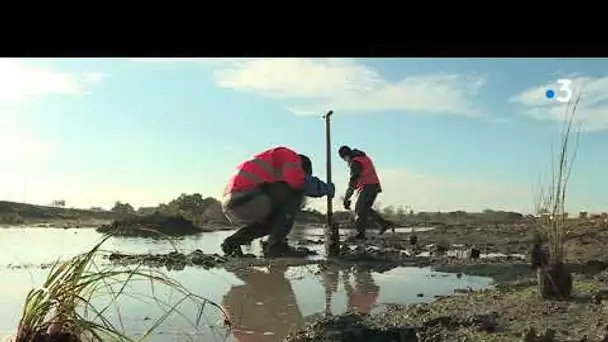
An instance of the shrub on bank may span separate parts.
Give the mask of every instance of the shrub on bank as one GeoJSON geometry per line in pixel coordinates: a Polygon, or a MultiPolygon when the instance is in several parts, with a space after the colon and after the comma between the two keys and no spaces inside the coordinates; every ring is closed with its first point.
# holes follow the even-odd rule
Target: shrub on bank
{"type": "Polygon", "coordinates": [[[115,220],[110,224],[100,226],[97,230],[98,232],[114,236],[135,237],[149,237],[170,236],[182,236],[200,233],[203,231],[191,221],[179,215],[168,215],[157,212],[157,213],[142,216],[134,215],[115,220]]]}
{"type": "Polygon", "coordinates": [[[0,216],[0,224],[15,225],[24,223],[24,220],[22,216],[18,214],[14,213],[11,213],[0,216]]]}

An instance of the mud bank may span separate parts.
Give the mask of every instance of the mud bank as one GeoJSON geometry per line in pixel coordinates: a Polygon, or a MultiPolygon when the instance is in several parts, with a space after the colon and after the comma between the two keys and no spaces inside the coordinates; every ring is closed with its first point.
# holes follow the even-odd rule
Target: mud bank
{"type": "Polygon", "coordinates": [[[608,333],[608,290],[606,284],[608,273],[604,271],[591,277],[580,275],[575,276],[576,295],[570,300],[561,302],[541,300],[535,281],[530,280],[517,282],[503,283],[495,288],[473,292],[465,295],[445,297],[429,303],[412,305],[408,307],[393,305],[380,314],[361,316],[349,314],[320,319],[300,331],[292,333],[287,340],[291,342],[326,341],[447,341],[524,341],[528,342],[541,341],[605,341],[608,333]]]}
{"type": "MultiPolygon", "coordinates": [[[[465,247],[474,247],[480,249],[482,253],[527,254],[531,245],[538,227],[530,223],[522,222],[523,223],[493,225],[461,226],[439,225],[433,230],[416,232],[420,244],[447,242],[451,244],[459,244],[465,247]]],[[[565,246],[567,261],[577,263],[595,259],[605,259],[605,243],[608,239],[608,222],[602,219],[590,220],[573,220],[568,223],[565,246]]],[[[396,240],[396,242],[386,242],[402,244],[407,234],[396,234],[385,238],[389,241],[396,240]]]]}
{"type": "Polygon", "coordinates": [[[171,216],[158,213],[142,216],[132,216],[116,220],[109,224],[101,226],[96,231],[114,236],[133,237],[153,237],[160,238],[164,236],[184,236],[203,232],[203,230],[193,224],[193,222],[180,216],[171,216]]]}
{"type": "Polygon", "coordinates": [[[292,334],[283,341],[291,342],[335,341],[362,342],[395,342],[444,341],[443,336],[444,329],[449,329],[455,326],[467,327],[492,332],[498,327],[494,315],[471,315],[465,318],[460,318],[445,316],[426,321],[418,325],[408,324],[391,324],[381,320],[385,317],[377,316],[362,315],[351,313],[343,315],[323,318],[310,325],[305,329],[292,334]]]}
{"type": "MultiPolygon", "coordinates": [[[[145,264],[149,266],[164,267],[171,269],[182,269],[187,266],[196,266],[208,268],[227,266],[235,267],[267,266],[279,263],[291,266],[300,266],[325,263],[340,264],[362,263],[383,265],[383,267],[395,267],[404,265],[404,259],[400,260],[400,254],[383,253],[372,248],[362,248],[343,246],[340,257],[329,260],[298,258],[286,258],[270,259],[258,258],[252,254],[247,254],[243,257],[228,257],[217,254],[206,254],[199,249],[189,253],[172,252],[165,254],[131,254],[113,253],[108,256],[108,260],[116,264],[129,265],[145,264]]],[[[301,246],[296,248],[303,254],[310,256],[318,254],[313,250],[301,246]]],[[[426,258],[416,258],[405,264],[410,265],[422,264],[426,258]]]]}
{"type": "MultiPolygon", "coordinates": [[[[532,270],[520,259],[509,256],[501,256],[490,258],[471,257],[471,253],[453,253],[449,250],[438,253],[435,246],[430,246],[416,251],[391,248],[381,248],[375,245],[367,244],[342,244],[340,257],[327,259],[317,258],[289,258],[269,259],[259,258],[252,254],[248,254],[241,258],[230,258],[217,254],[207,254],[200,250],[189,253],[172,252],[165,254],[131,254],[113,253],[107,258],[113,263],[123,265],[135,265],[142,264],[155,267],[163,267],[173,270],[180,270],[186,267],[201,267],[205,268],[224,267],[233,268],[266,267],[278,264],[285,266],[298,266],[313,265],[337,267],[342,269],[354,267],[367,269],[376,272],[383,272],[399,267],[432,267],[438,271],[444,271],[452,273],[466,273],[472,275],[481,275],[501,279],[516,279],[533,276],[532,270]]],[[[298,246],[299,250],[308,255],[316,255],[315,251],[303,246],[298,246]]]]}
{"type": "MultiPolygon", "coordinates": [[[[443,257],[431,254],[428,259],[435,270],[493,277],[498,283],[491,289],[441,298],[430,303],[407,306],[393,305],[380,314],[361,316],[345,315],[322,318],[310,323],[306,328],[292,334],[287,341],[295,342],[314,341],[501,341],[597,341],[608,342],[608,262],[605,258],[605,243],[608,239],[608,230],[602,222],[585,221],[572,223],[566,238],[566,257],[568,267],[574,274],[574,296],[566,302],[541,300],[535,275],[528,262],[506,257],[499,260],[477,260],[443,257]]],[[[457,227],[442,226],[430,231],[416,233],[419,244],[451,246],[458,249],[476,248],[483,254],[498,253],[528,255],[536,227],[524,224],[457,227]]],[[[370,240],[382,249],[403,249],[407,244],[407,234],[390,234],[370,240]]]]}

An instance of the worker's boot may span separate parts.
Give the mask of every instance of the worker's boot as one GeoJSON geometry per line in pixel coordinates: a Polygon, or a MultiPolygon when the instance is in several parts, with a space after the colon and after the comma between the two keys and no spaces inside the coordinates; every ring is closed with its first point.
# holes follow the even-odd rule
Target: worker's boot
{"type": "Polygon", "coordinates": [[[351,236],[347,239],[348,241],[357,242],[365,240],[366,238],[365,232],[359,232],[355,235],[351,236]]]}
{"type": "Polygon", "coordinates": [[[394,234],[395,232],[395,226],[397,225],[390,221],[382,219],[378,223],[380,227],[378,234],[381,235],[387,231],[389,229],[391,229],[394,234]]]}
{"type": "Polygon", "coordinates": [[[308,251],[304,249],[300,249],[287,245],[286,247],[286,251],[285,253],[287,257],[303,258],[304,257],[308,256],[308,251]]]}
{"type": "Polygon", "coordinates": [[[223,252],[226,256],[233,256],[240,257],[244,256],[243,252],[240,245],[236,243],[231,239],[227,237],[221,245],[221,248],[223,252]]]}

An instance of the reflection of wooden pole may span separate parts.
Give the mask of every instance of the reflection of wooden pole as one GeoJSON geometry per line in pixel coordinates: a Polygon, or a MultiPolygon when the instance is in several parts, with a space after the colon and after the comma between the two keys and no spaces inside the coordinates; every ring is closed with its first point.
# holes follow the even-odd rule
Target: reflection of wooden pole
{"type": "Polygon", "coordinates": [[[342,276],[342,280],[346,294],[347,298],[346,309],[347,313],[353,311],[353,304],[352,300],[353,292],[353,288],[350,282],[350,270],[348,269],[344,270],[342,276]]]}
{"type": "Polygon", "coordinates": [[[338,286],[339,278],[338,270],[333,265],[327,264],[322,272],[322,280],[324,288],[325,296],[325,315],[328,316],[332,315],[331,309],[331,305],[332,297],[333,292],[337,291],[338,286]]]}
{"type": "MultiPolygon", "coordinates": [[[[334,257],[339,255],[339,232],[336,225],[333,224],[333,210],[332,205],[333,197],[327,196],[327,215],[326,213],[327,220],[325,232],[325,239],[326,237],[325,246],[327,257],[334,257]]],[[[328,185],[332,183],[331,164],[331,141],[330,118],[334,111],[330,110],[322,117],[325,119],[326,135],[326,163],[327,181],[328,185]]]]}
{"type": "Polygon", "coordinates": [[[330,287],[329,286],[325,286],[325,316],[330,316],[332,315],[331,310],[332,292],[330,287]]]}

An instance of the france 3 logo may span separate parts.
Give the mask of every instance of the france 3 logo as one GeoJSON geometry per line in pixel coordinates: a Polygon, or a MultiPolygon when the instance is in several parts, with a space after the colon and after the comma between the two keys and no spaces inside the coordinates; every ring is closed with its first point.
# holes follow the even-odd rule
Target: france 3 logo
{"type": "Polygon", "coordinates": [[[556,81],[560,86],[558,92],[560,93],[558,94],[552,89],[546,89],[546,97],[549,99],[554,99],[560,102],[565,103],[569,102],[573,95],[572,84],[572,80],[568,79],[560,79],[556,81]]]}

